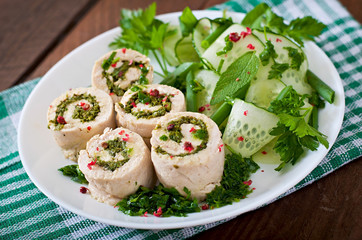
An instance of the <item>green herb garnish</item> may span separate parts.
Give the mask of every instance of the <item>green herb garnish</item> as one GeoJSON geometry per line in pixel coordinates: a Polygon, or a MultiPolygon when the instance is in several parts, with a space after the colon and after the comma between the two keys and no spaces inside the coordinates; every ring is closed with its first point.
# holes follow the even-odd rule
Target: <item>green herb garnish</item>
{"type": "Polygon", "coordinates": [[[88,182],[85,177],[83,173],[80,170],[78,165],[76,164],[72,165],[68,165],[64,167],[58,169],[58,171],[63,172],[61,173],[65,176],[71,177],[71,180],[78,183],[84,184],[88,184],[88,182]]]}
{"type": "Polygon", "coordinates": [[[147,55],[152,52],[162,70],[162,73],[157,73],[162,76],[166,76],[168,73],[163,43],[165,38],[177,32],[168,29],[168,24],[165,23],[155,18],[156,12],[156,3],[153,3],[145,9],[132,10],[124,9],[121,10],[121,19],[119,22],[122,32],[110,45],[110,47],[119,48],[128,48],[133,49],[147,55]]]}
{"type": "Polygon", "coordinates": [[[299,52],[298,49],[291,47],[283,47],[288,51],[288,55],[292,60],[290,66],[293,69],[299,70],[300,68],[300,67],[305,59],[304,56],[304,54],[299,52]]]}
{"type": "Polygon", "coordinates": [[[215,54],[218,56],[223,55],[228,53],[228,52],[232,50],[233,46],[233,42],[230,40],[229,35],[226,35],[224,39],[225,43],[225,44],[224,48],[220,51],[215,54]]]}
{"type": "Polygon", "coordinates": [[[304,151],[303,147],[307,148],[313,151],[316,150],[320,143],[328,149],[329,145],[325,135],[321,133],[316,129],[311,126],[305,121],[305,117],[312,109],[302,109],[304,96],[300,96],[291,86],[286,86],[281,92],[275,100],[271,102],[269,110],[277,114],[280,120],[279,121],[277,127],[273,128],[270,134],[275,136],[279,136],[274,148],[274,150],[280,155],[282,163],[274,170],[280,171],[287,163],[295,164],[304,151]],[[300,114],[301,110],[305,110],[304,114],[300,114]]]}
{"type": "Polygon", "coordinates": [[[207,137],[208,137],[208,134],[206,130],[204,129],[199,129],[197,130],[192,132],[192,135],[196,138],[203,140],[207,137]]]}
{"type": "Polygon", "coordinates": [[[167,141],[168,139],[169,138],[165,135],[162,135],[162,137],[161,135],[159,139],[163,141],[167,141]]]}
{"type": "Polygon", "coordinates": [[[259,60],[255,53],[251,51],[246,53],[232,63],[222,75],[217,83],[212,96],[211,104],[216,104],[222,102],[228,96],[234,98],[240,91],[244,89],[246,90],[251,80],[257,72],[259,67],[259,60]]]}
{"type": "Polygon", "coordinates": [[[116,204],[119,210],[128,215],[135,216],[140,216],[148,213],[153,214],[164,217],[175,216],[184,217],[189,213],[196,212],[200,211],[197,200],[190,197],[191,193],[185,186],[184,191],[187,195],[186,197],[182,196],[175,188],[166,188],[161,184],[152,189],[144,187],[140,187],[137,192],[133,194],[122,200],[116,204]]]}
{"type": "Polygon", "coordinates": [[[282,75],[288,68],[289,70],[289,64],[285,63],[279,63],[275,62],[271,67],[271,71],[270,69],[268,76],[268,79],[279,79],[279,81],[282,77],[282,75]]]}
{"type": "Polygon", "coordinates": [[[225,156],[224,170],[222,180],[220,186],[216,186],[214,190],[207,194],[206,202],[210,207],[214,207],[216,208],[231,204],[238,201],[243,198],[245,198],[248,194],[252,192],[248,184],[244,183],[249,180],[251,173],[254,173],[260,167],[250,159],[243,158],[237,154],[233,153],[225,156]]]}
{"type": "Polygon", "coordinates": [[[274,46],[271,42],[270,40],[266,40],[266,45],[264,49],[259,56],[260,59],[263,66],[266,66],[269,62],[270,58],[273,59],[277,58],[278,55],[277,54],[275,51],[274,46]]]}
{"type": "Polygon", "coordinates": [[[263,30],[265,27],[274,32],[279,34],[288,36],[294,40],[300,45],[303,46],[303,40],[310,40],[314,41],[316,36],[318,37],[326,26],[326,25],[313,18],[309,16],[292,20],[289,24],[284,24],[284,19],[273,12],[269,6],[265,3],[261,3],[252,10],[247,13],[242,22],[242,25],[255,29],[263,30]]]}
{"type": "Polygon", "coordinates": [[[180,25],[182,36],[185,37],[192,33],[194,29],[194,28],[198,21],[196,17],[194,15],[189,7],[186,7],[183,11],[181,16],[179,18],[180,25]]]}

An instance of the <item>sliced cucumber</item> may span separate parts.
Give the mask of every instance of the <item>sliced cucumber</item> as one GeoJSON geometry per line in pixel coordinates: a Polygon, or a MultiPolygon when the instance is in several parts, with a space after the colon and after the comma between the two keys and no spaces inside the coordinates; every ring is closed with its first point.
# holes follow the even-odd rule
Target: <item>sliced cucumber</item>
{"type": "Polygon", "coordinates": [[[177,42],[175,46],[175,53],[176,57],[180,63],[191,62],[200,62],[200,59],[192,44],[192,36],[190,33],[190,35],[179,40],[177,42]]]}
{"type": "Polygon", "coordinates": [[[179,26],[175,26],[171,25],[169,26],[169,30],[173,30],[177,31],[172,35],[165,38],[163,45],[164,45],[165,57],[167,61],[170,66],[176,66],[180,64],[180,63],[177,58],[175,52],[175,48],[176,44],[182,37],[182,35],[179,26]]]}
{"type": "Polygon", "coordinates": [[[245,53],[249,51],[256,51],[257,54],[260,54],[264,48],[264,44],[257,37],[252,34],[249,35],[244,38],[242,37],[238,42],[233,42],[233,46],[231,50],[225,54],[217,56],[217,52],[222,51],[225,46],[225,37],[231,33],[235,32],[239,34],[242,32],[247,32],[246,28],[238,24],[233,24],[220,35],[202,55],[202,58],[205,59],[212,69],[217,70],[221,62],[223,62],[220,72],[221,73],[225,71],[229,65],[233,63],[237,59],[245,53]]]}
{"type": "Polygon", "coordinates": [[[201,57],[204,52],[206,49],[201,46],[202,41],[208,36],[210,35],[210,33],[214,31],[214,30],[220,25],[213,22],[208,18],[203,18],[199,20],[194,29],[192,35],[192,42],[195,49],[199,56],[201,57]]]}
{"type": "Polygon", "coordinates": [[[251,81],[250,86],[245,97],[245,101],[253,103],[257,106],[262,108],[267,109],[272,101],[277,97],[280,92],[285,86],[285,84],[279,80],[275,79],[267,79],[267,75],[271,68],[270,69],[271,64],[265,66],[260,65],[258,72],[253,80],[251,81]]]}
{"type": "Polygon", "coordinates": [[[210,104],[211,98],[217,82],[219,79],[221,77],[214,72],[210,70],[201,70],[195,73],[195,81],[196,81],[201,84],[204,88],[203,90],[197,93],[196,101],[197,101],[196,105],[200,112],[210,117],[218,108],[221,104],[211,105],[210,104]]]}
{"type": "Polygon", "coordinates": [[[276,126],[279,119],[276,115],[245,101],[239,99],[235,99],[223,137],[223,141],[231,147],[236,152],[242,155],[242,157],[249,157],[252,155],[269,142],[275,137],[269,134],[272,128],[276,126]]]}
{"type": "Polygon", "coordinates": [[[277,140],[277,137],[270,142],[261,148],[259,151],[252,155],[252,160],[256,162],[257,163],[270,164],[274,164],[278,165],[281,163],[280,156],[273,148],[277,140]]]}
{"type": "MultiPolygon", "coordinates": [[[[306,73],[308,68],[308,64],[306,56],[301,48],[293,42],[287,38],[282,35],[266,32],[266,38],[272,42],[275,50],[278,55],[275,62],[282,63],[286,63],[291,64],[291,59],[288,55],[288,50],[284,49],[284,47],[291,47],[297,49],[300,53],[304,54],[304,60],[298,70],[290,68],[283,73],[282,76],[281,81],[287,85],[291,85],[300,95],[307,94],[312,94],[312,89],[309,85],[306,80],[306,73]]],[[[263,31],[253,30],[253,32],[264,44],[266,41],[265,36],[263,31]]]]}

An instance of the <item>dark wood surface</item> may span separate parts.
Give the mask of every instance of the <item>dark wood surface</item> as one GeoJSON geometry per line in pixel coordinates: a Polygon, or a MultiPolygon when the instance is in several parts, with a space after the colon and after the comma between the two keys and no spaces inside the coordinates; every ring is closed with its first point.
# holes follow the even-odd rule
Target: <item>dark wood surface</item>
{"type": "MultiPolygon", "coordinates": [[[[43,75],[57,62],[76,47],[97,35],[118,25],[120,8],[142,8],[150,4],[151,0],[121,0],[117,1],[109,0],[33,0],[29,1],[19,0],[0,0],[0,91],[20,83],[43,75]]],[[[241,215],[230,221],[193,237],[193,239],[339,239],[362,239],[362,215],[361,158],[360,158],[306,187],[263,208],[241,215]]],[[[180,11],[187,5],[192,9],[203,9],[222,2],[222,0],[182,1],[158,0],[157,14],[180,11]]],[[[362,21],[362,5],[361,0],[341,0],[342,3],[361,24],[362,21]]]]}

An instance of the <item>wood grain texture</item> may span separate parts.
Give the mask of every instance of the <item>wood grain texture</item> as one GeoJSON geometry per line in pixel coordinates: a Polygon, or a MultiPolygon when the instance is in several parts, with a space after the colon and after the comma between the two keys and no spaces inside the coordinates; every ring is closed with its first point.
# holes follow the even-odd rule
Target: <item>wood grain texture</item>
{"type": "Polygon", "coordinates": [[[351,14],[359,23],[362,23],[362,1],[360,0],[340,0],[341,3],[351,14]]]}
{"type": "Polygon", "coordinates": [[[39,0],[28,1],[18,0],[2,0],[0,3],[0,56],[0,77],[1,81],[0,90],[5,89],[26,78],[33,69],[46,56],[48,52],[60,37],[72,23],[79,13],[89,2],[89,0],[83,0],[75,1],[71,0],[57,1],[51,0],[47,1],[39,0]]]}
{"type": "MultiPolygon", "coordinates": [[[[106,31],[118,26],[118,23],[120,15],[120,11],[122,8],[133,9],[144,8],[155,1],[151,0],[142,0],[122,1],[104,0],[98,2],[70,33],[64,39],[44,60],[37,68],[37,69],[28,76],[27,80],[44,75],[52,66],[68,53],[88,40],[106,31]]],[[[218,3],[224,2],[221,0],[215,0],[209,3],[208,1],[180,1],[158,0],[157,2],[157,14],[161,14],[170,12],[181,11],[188,5],[193,10],[199,10],[204,9],[218,3]]]]}

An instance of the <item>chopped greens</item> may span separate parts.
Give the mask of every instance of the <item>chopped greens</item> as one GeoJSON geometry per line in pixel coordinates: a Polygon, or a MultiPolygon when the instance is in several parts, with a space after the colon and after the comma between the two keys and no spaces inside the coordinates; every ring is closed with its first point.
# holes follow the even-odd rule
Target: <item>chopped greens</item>
{"type": "Polygon", "coordinates": [[[293,69],[299,70],[304,60],[304,54],[299,52],[298,49],[290,47],[283,47],[288,51],[288,55],[292,60],[290,67],[293,69]]]}
{"type": "Polygon", "coordinates": [[[289,68],[289,64],[285,63],[279,63],[275,62],[271,67],[271,71],[270,69],[268,76],[268,79],[279,79],[279,81],[282,77],[282,74],[289,68]]]}
{"type": "Polygon", "coordinates": [[[222,179],[220,186],[216,186],[214,190],[207,194],[206,202],[210,207],[214,207],[216,208],[231,204],[240,200],[240,199],[245,198],[248,194],[252,192],[248,184],[244,184],[250,177],[252,172],[253,174],[260,167],[250,159],[246,158],[242,158],[239,154],[232,153],[225,156],[224,171],[222,179]]]}
{"type": "Polygon", "coordinates": [[[266,40],[266,45],[263,51],[259,56],[261,62],[263,66],[266,66],[269,62],[270,58],[274,59],[277,58],[278,55],[277,54],[275,51],[274,46],[271,42],[270,40],[266,40]]]}
{"type": "Polygon", "coordinates": [[[187,195],[186,197],[182,196],[175,188],[165,188],[161,183],[153,189],[151,189],[144,187],[140,187],[137,192],[131,195],[117,203],[118,210],[128,215],[135,216],[139,216],[153,213],[156,216],[160,216],[165,217],[174,216],[185,217],[189,213],[196,212],[200,211],[197,200],[190,198],[191,193],[185,186],[184,191],[187,195]]]}

